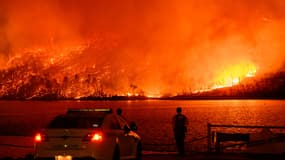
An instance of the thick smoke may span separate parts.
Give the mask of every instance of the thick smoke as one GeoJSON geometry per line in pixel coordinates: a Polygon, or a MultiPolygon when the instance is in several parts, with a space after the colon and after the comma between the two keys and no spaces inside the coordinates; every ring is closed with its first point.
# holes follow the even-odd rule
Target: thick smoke
{"type": "Polygon", "coordinates": [[[163,94],[194,90],[212,85],[218,75],[229,67],[242,64],[246,66],[255,65],[259,74],[277,71],[284,66],[284,50],[285,34],[284,30],[285,14],[285,0],[180,0],[176,1],[168,0],[61,0],[2,0],[0,6],[0,68],[5,69],[11,67],[11,59],[18,55],[25,56],[28,52],[23,51],[38,48],[48,48],[46,52],[70,57],[56,67],[58,71],[65,71],[69,68],[76,68],[78,73],[84,72],[79,67],[92,66],[96,68],[96,74],[100,71],[100,82],[108,92],[118,94],[134,90],[138,90],[151,94],[163,94]],[[82,50],[80,55],[70,52],[66,54],[56,48],[74,47],[80,44],[84,44],[86,48],[82,50]]]}

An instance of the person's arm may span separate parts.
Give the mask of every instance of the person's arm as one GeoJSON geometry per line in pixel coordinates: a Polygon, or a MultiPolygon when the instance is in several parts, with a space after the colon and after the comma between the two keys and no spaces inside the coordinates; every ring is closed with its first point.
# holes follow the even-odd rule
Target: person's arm
{"type": "Polygon", "coordinates": [[[189,123],[188,119],[185,115],[185,125],[187,126],[189,123]]]}
{"type": "Polygon", "coordinates": [[[172,127],[174,131],[175,128],[175,121],[176,117],[175,115],[172,119],[172,127]]]}
{"type": "Polygon", "coordinates": [[[183,114],[185,121],[185,125],[184,123],[185,131],[186,132],[187,132],[187,128],[189,123],[188,118],[184,115],[183,114]]]}

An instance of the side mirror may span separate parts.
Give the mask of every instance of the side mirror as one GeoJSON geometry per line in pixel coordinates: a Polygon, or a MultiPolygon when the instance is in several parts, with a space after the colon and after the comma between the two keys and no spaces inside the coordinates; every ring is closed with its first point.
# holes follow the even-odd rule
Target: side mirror
{"type": "Polygon", "coordinates": [[[137,130],[137,126],[136,123],[132,121],[131,123],[130,121],[130,128],[132,131],[136,131],[137,130]]]}

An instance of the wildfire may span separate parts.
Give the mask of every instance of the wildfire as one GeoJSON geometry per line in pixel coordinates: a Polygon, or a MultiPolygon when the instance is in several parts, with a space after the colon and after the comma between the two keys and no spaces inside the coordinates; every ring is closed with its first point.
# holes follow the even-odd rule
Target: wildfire
{"type": "Polygon", "coordinates": [[[218,75],[216,79],[214,79],[214,85],[209,87],[209,88],[197,90],[196,89],[193,93],[203,92],[207,92],[213,90],[222,88],[231,87],[240,84],[245,78],[249,78],[254,77],[257,71],[256,67],[254,64],[250,64],[242,63],[241,64],[233,65],[228,67],[222,72],[218,75]]]}
{"type": "Polygon", "coordinates": [[[79,67],[75,59],[83,54],[87,47],[85,44],[78,44],[78,46],[62,47],[64,48],[58,47],[54,49],[46,48],[33,48],[19,51],[20,54],[17,54],[7,62],[6,69],[0,70],[1,76],[0,84],[2,84],[0,88],[0,96],[10,98],[9,97],[30,99],[46,97],[57,98],[66,98],[79,99],[83,97],[94,96],[102,96],[100,89],[99,82],[100,80],[98,75],[104,73],[97,73],[101,71],[92,65],[87,64],[83,64],[79,67]]]}
{"type": "Polygon", "coordinates": [[[243,79],[247,77],[251,77],[255,76],[256,72],[256,68],[255,65],[251,64],[238,64],[236,65],[230,66],[227,68],[215,79],[216,85],[225,86],[231,86],[239,84],[243,79]]]}
{"type": "Polygon", "coordinates": [[[179,95],[188,95],[198,92],[205,92],[227,87],[234,87],[253,77],[270,73],[278,72],[284,68],[285,60],[284,51],[285,1],[277,0],[260,1],[256,0],[248,1],[242,0],[231,3],[226,0],[184,1],[147,1],[142,0],[118,2],[114,0],[108,1],[94,1],[43,0],[39,1],[29,0],[23,2],[1,0],[0,5],[0,98],[9,98],[30,99],[43,97],[77,99],[92,97],[110,97],[114,96],[139,97],[169,97],[179,95]]]}

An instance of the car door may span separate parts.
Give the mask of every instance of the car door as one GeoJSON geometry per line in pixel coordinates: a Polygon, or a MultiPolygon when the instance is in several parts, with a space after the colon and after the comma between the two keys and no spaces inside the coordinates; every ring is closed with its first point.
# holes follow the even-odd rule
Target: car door
{"type": "Polygon", "coordinates": [[[104,127],[103,125],[106,135],[111,138],[108,138],[108,139],[118,144],[119,149],[121,158],[127,158],[130,156],[131,152],[131,144],[132,138],[131,138],[126,130],[124,130],[124,125],[127,123],[119,119],[120,118],[116,115],[112,114],[113,115],[109,115],[105,118],[104,127]]]}
{"type": "Polygon", "coordinates": [[[127,158],[135,158],[132,156],[136,156],[134,154],[135,149],[136,151],[136,146],[137,140],[130,130],[130,128],[128,124],[124,118],[120,116],[117,116],[117,120],[120,126],[120,130],[119,143],[121,151],[122,157],[127,158]]]}

